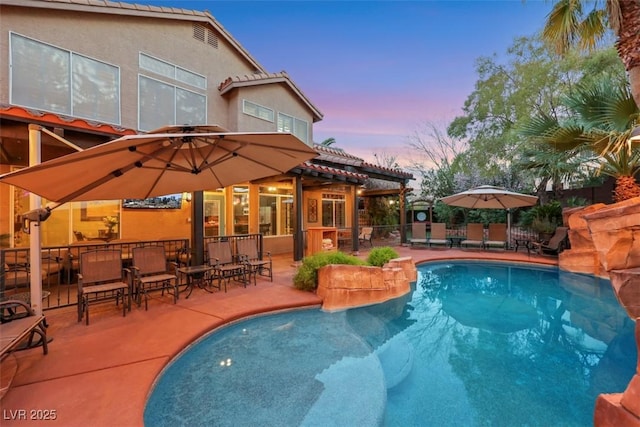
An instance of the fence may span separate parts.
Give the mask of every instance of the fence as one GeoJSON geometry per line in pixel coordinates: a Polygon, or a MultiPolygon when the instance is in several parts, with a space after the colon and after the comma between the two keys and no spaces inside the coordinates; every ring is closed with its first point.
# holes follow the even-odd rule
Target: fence
{"type": "MultiPolygon", "coordinates": [[[[92,243],[81,243],[64,246],[46,247],[41,250],[42,271],[43,309],[49,309],[77,304],[77,275],[80,253],[98,249],[118,249],[122,251],[123,266],[128,268],[132,259],[132,251],[133,247],[154,246],[160,245],[164,246],[168,261],[180,261],[181,254],[186,252],[189,244],[189,239],[165,239],[161,240],[137,241],[119,241],[92,243]]],[[[29,248],[9,248],[0,250],[0,299],[21,299],[28,302],[31,276],[29,248]]]]}

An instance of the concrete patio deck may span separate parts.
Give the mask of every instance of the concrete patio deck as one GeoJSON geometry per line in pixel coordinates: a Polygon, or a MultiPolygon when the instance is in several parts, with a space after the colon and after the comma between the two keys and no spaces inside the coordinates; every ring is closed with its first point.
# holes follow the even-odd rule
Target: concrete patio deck
{"type": "MultiPolygon", "coordinates": [[[[77,323],[76,306],[45,312],[50,326],[47,333],[54,339],[49,346],[49,354],[44,356],[41,347],[15,353],[5,360],[0,367],[5,373],[17,369],[12,385],[0,402],[2,426],[50,425],[71,426],[142,426],[145,402],[156,377],[171,359],[192,342],[210,330],[238,319],[260,313],[309,306],[317,306],[322,302],[315,294],[294,289],[291,281],[296,271],[291,255],[274,257],[274,282],[259,278],[257,287],[232,285],[227,293],[216,291],[211,294],[196,288],[188,300],[183,297],[174,305],[171,297],[154,293],[150,299],[148,312],[134,305],[125,318],[114,305],[107,303],[92,307],[91,324],[77,323]],[[47,415],[54,420],[42,420],[47,415]]],[[[426,249],[395,247],[401,256],[411,256],[416,263],[442,259],[486,259],[557,264],[557,258],[539,256],[522,252],[487,250],[426,249]]],[[[366,257],[366,250],[361,253],[361,257],[366,257]]]]}

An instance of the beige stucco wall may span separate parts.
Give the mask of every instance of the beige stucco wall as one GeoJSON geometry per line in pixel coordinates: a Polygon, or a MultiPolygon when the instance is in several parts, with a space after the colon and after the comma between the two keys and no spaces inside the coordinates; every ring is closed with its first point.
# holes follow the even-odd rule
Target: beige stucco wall
{"type": "MultiPolygon", "coordinates": [[[[228,77],[255,73],[254,67],[220,36],[217,49],[193,37],[193,22],[180,20],[156,19],[132,16],[117,16],[101,14],[20,8],[1,6],[0,11],[1,18],[0,45],[0,57],[5,65],[1,71],[3,77],[0,86],[0,102],[9,104],[9,69],[5,62],[9,55],[9,31],[120,67],[121,89],[121,126],[134,129],[138,128],[138,118],[137,103],[139,67],[139,53],[144,53],[207,77],[207,108],[208,122],[218,124],[231,130],[246,130],[238,126],[246,125],[252,130],[276,130],[275,125],[258,119],[254,120],[248,116],[238,123],[238,117],[230,117],[238,113],[237,104],[232,109],[228,109],[228,101],[219,94],[218,85],[228,77]]],[[[293,95],[281,87],[255,91],[261,94],[256,101],[271,108],[279,107],[288,114],[297,116],[312,123],[310,112],[299,109],[300,102],[292,99],[293,95]],[[272,97],[285,97],[283,101],[272,97]]],[[[171,80],[147,71],[141,71],[144,75],[174,84],[171,80]]]]}
{"type": "MultiPolygon", "coordinates": [[[[287,84],[279,83],[234,89],[221,96],[217,86],[230,77],[250,75],[255,72],[255,65],[219,34],[217,48],[193,37],[193,22],[182,15],[175,19],[82,12],[0,5],[0,104],[10,104],[9,36],[11,32],[120,67],[120,106],[121,122],[113,124],[134,130],[138,129],[138,79],[140,74],[173,84],[177,82],[139,68],[139,54],[144,53],[207,77],[207,123],[219,125],[233,131],[277,131],[277,113],[282,112],[306,121],[309,126],[309,144],[313,137],[313,114],[309,108],[287,84]],[[272,123],[242,113],[242,99],[246,99],[274,110],[276,117],[272,123]]],[[[122,209],[122,237],[143,239],[151,237],[189,237],[189,213],[184,207],[181,211],[165,212],[148,211],[132,212],[122,209]]],[[[7,233],[13,225],[8,186],[0,185],[0,234],[7,233]]],[[[254,187],[250,198],[252,217],[250,233],[258,233],[258,206],[257,187],[254,187]]],[[[269,237],[274,253],[282,252],[286,246],[291,247],[291,236],[269,237]]],[[[228,202],[226,230],[220,230],[220,234],[232,234],[232,215],[228,202]]],[[[56,236],[50,236],[52,241],[63,239],[57,234],[72,235],[68,226],[58,230],[56,236]]],[[[5,173],[9,166],[3,164],[0,171],[5,173]]],[[[199,17],[201,25],[209,25],[199,17]]]]}

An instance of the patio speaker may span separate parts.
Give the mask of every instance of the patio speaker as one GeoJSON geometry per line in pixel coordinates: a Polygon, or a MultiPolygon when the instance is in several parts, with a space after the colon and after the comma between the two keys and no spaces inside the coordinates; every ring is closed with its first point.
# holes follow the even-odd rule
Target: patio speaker
{"type": "Polygon", "coordinates": [[[39,223],[48,219],[51,214],[51,209],[47,207],[48,208],[41,208],[32,210],[27,212],[22,215],[22,227],[24,232],[28,234],[30,233],[30,226],[31,222],[37,222],[39,223]]]}

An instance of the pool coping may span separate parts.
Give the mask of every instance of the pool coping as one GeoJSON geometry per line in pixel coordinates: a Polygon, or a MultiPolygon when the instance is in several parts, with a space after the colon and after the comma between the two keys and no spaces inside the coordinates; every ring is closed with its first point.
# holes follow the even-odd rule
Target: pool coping
{"type": "MultiPolygon", "coordinates": [[[[43,420],[29,419],[30,410],[44,410],[55,414],[55,419],[47,422],[52,425],[84,426],[89,422],[95,426],[143,426],[144,407],[157,377],[171,360],[199,338],[213,330],[245,318],[277,311],[319,306],[322,300],[313,293],[300,291],[292,287],[292,280],[297,268],[290,254],[274,257],[274,281],[260,280],[256,286],[231,286],[228,292],[207,293],[197,289],[189,299],[182,298],[174,305],[170,297],[153,294],[149,301],[149,311],[135,307],[123,318],[110,303],[97,306],[90,326],[78,323],[75,306],[45,312],[50,325],[48,333],[54,339],[46,356],[36,349],[15,353],[18,369],[11,387],[0,403],[3,414],[22,414],[21,409],[25,411],[26,419],[3,417],[3,426],[39,424],[43,420]]],[[[408,247],[395,247],[400,256],[410,256],[416,265],[424,262],[462,260],[512,261],[557,266],[557,258],[508,251],[439,249],[415,249],[408,247]]]]}

